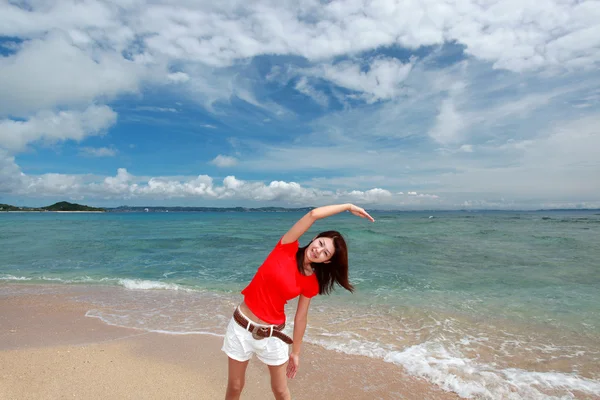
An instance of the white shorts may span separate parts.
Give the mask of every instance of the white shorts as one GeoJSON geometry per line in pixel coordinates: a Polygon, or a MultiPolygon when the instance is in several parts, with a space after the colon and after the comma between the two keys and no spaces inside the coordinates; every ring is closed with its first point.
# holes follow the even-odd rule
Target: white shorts
{"type": "MultiPolygon", "coordinates": [[[[280,339],[275,337],[270,337],[259,340],[254,339],[251,332],[246,330],[236,323],[233,316],[228,325],[223,344],[222,349],[230,358],[242,362],[250,360],[254,352],[260,360],[264,363],[271,366],[278,366],[283,364],[289,360],[289,345],[284,342],[280,339]]],[[[264,325],[253,323],[254,325],[263,326],[271,326],[269,325],[264,325]]]]}

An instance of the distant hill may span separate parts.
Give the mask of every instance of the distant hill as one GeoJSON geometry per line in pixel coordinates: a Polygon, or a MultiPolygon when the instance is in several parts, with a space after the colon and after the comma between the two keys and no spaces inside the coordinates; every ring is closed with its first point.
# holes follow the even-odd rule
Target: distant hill
{"type": "Polygon", "coordinates": [[[0,211],[19,211],[24,212],[28,211],[33,212],[56,211],[90,211],[105,212],[106,210],[102,208],[98,208],[62,201],[49,206],[40,208],[36,207],[19,207],[7,204],[0,204],[0,211]]]}
{"type": "Polygon", "coordinates": [[[25,211],[21,208],[6,204],[0,204],[0,211],[25,211]]]}
{"type": "Polygon", "coordinates": [[[64,201],[63,202],[59,202],[52,205],[46,207],[42,207],[43,210],[52,211],[98,211],[103,212],[107,210],[100,208],[91,207],[84,205],[77,204],[64,201]]]}

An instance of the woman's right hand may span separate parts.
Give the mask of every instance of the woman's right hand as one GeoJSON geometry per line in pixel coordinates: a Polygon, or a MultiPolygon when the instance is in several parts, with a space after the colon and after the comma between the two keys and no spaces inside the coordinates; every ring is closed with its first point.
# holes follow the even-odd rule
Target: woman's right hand
{"type": "Polygon", "coordinates": [[[374,222],[374,219],[362,208],[351,204],[350,207],[349,211],[354,215],[359,216],[359,217],[368,219],[372,222],[374,222]]]}
{"type": "Polygon", "coordinates": [[[296,375],[299,365],[299,355],[297,354],[291,353],[289,357],[289,359],[286,374],[289,379],[293,379],[296,375]]]}

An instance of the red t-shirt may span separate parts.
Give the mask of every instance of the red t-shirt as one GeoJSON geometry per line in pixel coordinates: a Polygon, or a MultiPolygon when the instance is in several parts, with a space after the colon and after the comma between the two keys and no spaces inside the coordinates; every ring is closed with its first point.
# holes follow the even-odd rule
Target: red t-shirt
{"type": "Polygon", "coordinates": [[[299,247],[298,241],[286,244],[281,244],[281,239],[260,267],[249,285],[241,292],[244,296],[244,301],[252,312],[259,318],[271,324],[277,325],[285,322],[284,307],[288,300],[292,299],[301,294],[310,299],[319,293],[319,286],[315,273],[307,277],[298,271],[295,255],[299,247]]]}

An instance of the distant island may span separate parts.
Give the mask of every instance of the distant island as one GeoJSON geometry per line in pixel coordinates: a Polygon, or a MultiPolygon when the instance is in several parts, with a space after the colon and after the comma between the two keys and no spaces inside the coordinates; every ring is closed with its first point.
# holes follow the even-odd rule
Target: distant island
{"type": "Polygon", "coordinates": [[[4,211],[33,212],[106,212],[106,209],[102,208],[88,207],[90,206],[66,202],[67,201],[62,201],[49,206],[39,208],[31,207],[18,207],[6,204],[0,204],[0,212],[4,211]]]}
{"type": "Polygon", "coordinates": [[[163,206],[122,206],[114,208],[98,208],[62,201],[46,207],[21,207],[5,204],[0,204],[0,212],[72,212],[171,212],[265,212],[307,212],[315,207],[292,208],[274,207],[247,208],[245,207],[231,207],[227,208],[219,207],[189,207],[175,206],[171,207],[163,206]]]}

